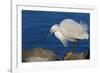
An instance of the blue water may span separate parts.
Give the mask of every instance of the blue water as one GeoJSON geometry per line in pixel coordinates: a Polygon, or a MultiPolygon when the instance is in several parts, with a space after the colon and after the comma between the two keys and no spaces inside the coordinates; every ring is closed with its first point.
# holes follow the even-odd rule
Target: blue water
{"type": "MultiPolygon", "coordinates": [[[[80,20],[85,22],[88,26],[88,33],[91,34],[89,33],[90,27],[89,29],[90,25],[90,14],[88,13],[80,13],[64,12],[57,12],[41,11],[36,11],[26,10],[22,10],[22,49],[23,51],[28,50],[29,50],[40,47],[41,48],[46,48],[53,51],[54,52],[62,59],[63,58],[65,53],[71,50],[73,42],[72,44],[72,42],[68,42],[68,44],[67,48],[64,48],[60,41],[53,35],[50,37],[46,39],[43,38],[46,38],[49,33],[50,29],[53,26],[51,25],[58,24],[64,19],[73,19],[78,22],[80,22],[80,20]]],[[[79,52],[85,52],[90,49],[90,39],[86,40],[82,40],[82,42],[80,39],[77,49],[74,51],[79,52]]]]}

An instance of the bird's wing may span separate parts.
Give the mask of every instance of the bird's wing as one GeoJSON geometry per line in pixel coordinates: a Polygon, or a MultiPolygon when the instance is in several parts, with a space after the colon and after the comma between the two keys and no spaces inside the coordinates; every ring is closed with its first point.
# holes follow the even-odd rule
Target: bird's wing
{"type": "Polygon", "coordinates": [[[71,19],[63,19],[65,20],[61,21],[60,26],[61,31],[63,34],[65,36],[70,38],[79,39],[82,34],[84,33],[84,29],[82,25],[81,25],[77,22],[71,19]]]}

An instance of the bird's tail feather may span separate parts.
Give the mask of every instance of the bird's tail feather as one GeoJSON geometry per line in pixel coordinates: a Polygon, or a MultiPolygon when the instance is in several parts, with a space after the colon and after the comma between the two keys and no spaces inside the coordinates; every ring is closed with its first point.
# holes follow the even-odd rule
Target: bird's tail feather
{"type": "Polygon", "coordinates": [[[88,32],[88,26],[85,22],[81,21],[80,22],[80,23],[86,32],[87,30],[88,32]]]}

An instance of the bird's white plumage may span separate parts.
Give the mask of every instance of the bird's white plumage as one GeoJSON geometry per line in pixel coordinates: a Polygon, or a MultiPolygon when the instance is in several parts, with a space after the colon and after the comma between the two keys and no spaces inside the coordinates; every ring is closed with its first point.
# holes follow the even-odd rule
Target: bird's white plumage
{"type": "Polygon", "coordinates": [[[67,37],[63,36],[63,34],[59,31],[58,31],[54,33],[56,37],[60,40],[65,47],[66,47],[67,43],[67,37]]]}
{"type": "Polygon", "coordinates": [[[60,25],[56,25],[58,24],[53,25],[50,31],[52,34],[54,32],[56,37],[62,42],[62,44],[66,47],[67,40],[72,41],[72,42],[78,39],[83,40],[84,39],[88,39],[87,26],[87,25],[82,23],[82,22],[79,23],[72,19],[65,19],[61,21],[60,25]]]}
{"type": "Polygon", "coordinates": [[[84,25],[80,24],[77,22],[71,19],[63,19],[65,20],[61,21],[60,25],[61,33],[63,33],[63,35],[71,39],[88,39],[88,36],[87,31],[86,31],[84,26],[86,25],[82,26],[84,25]]]}

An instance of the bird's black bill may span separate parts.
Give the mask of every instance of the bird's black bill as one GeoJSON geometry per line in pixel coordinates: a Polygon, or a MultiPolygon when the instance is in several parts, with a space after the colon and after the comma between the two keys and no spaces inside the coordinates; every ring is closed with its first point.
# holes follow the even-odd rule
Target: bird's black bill
{"type": "Polygon", "coordinates": [[[50,37],[52,33],[51,33],[46,37],[50,37]]]}
{"type": "Polygon", "coordinates": [[[51,35],[53,33],[48,34],[46,37],[42,38],[45,40],[48,39],[51,35]]]}

